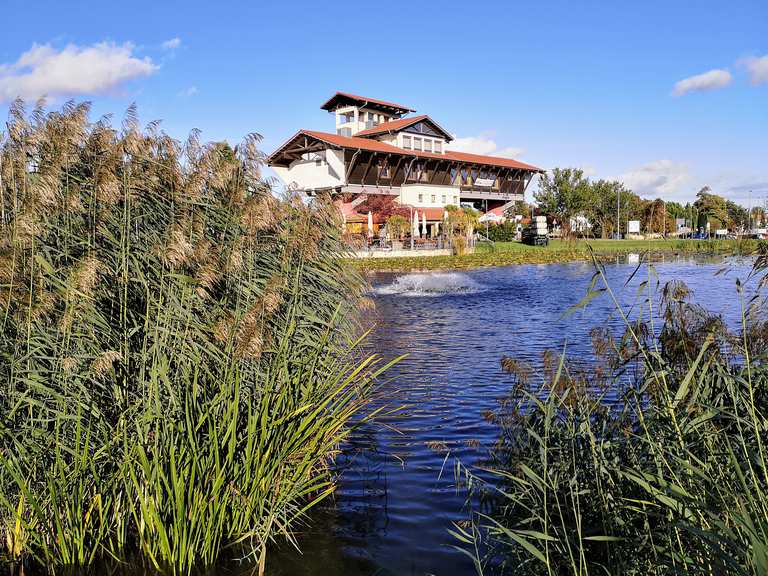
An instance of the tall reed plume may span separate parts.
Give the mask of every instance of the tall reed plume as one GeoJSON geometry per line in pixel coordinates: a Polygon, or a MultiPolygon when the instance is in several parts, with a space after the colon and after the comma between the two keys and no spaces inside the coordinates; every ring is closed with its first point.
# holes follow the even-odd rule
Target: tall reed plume
{"type": "Polygon", "coordinates": [[[345,254],[332,204],[321,198],[307,205],[296,197],[277,198],[261,172],[263,160],[255,133],[235,148],[223,143],[202,144],[196,131],[184,142],[173,140],[155,122],[141,129],[133,106],[118,129],[106,118],[90,122],[88,104],[67,103],[61,110],[45,113],[42,102],[29,114],[15,101],[0,143],[0,506],[0,546],[5,562],[56,569],[127,559],[163,572],[182,574],[236,555],[249,556],[263,573],[269,544],[278,537],[289,537],[307,509],[333,491],[334,477],[328,464],[370,395],[379,367],[377,358],[361,358],[353,338],[362,281],[343,264],[345,254]]]}

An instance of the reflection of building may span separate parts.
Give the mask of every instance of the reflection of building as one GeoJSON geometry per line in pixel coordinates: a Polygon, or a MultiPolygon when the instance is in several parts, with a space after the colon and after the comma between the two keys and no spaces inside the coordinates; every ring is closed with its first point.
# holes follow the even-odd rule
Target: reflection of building
{"type": "Polygon", "coordinates": [[[415,110],[394,103],[337,92],[321,108],[335,114],[336,133],[300,130],[270,156],[267,162],[285,183],[310,195],[325,191],[335,194],[349,223],[367,224],[367,214],[359,215],[355,209],[371,195],[389,195],[401,204],[411,206],[430,223],[442,222],[445,206],[469,202],[477,208],[500,211],[513,202],[523,200],[523,194],[533,176],[543,170],[512,159],[452,151],[445,149],[453,137],[427,115],[407,116],[415,110]]]}

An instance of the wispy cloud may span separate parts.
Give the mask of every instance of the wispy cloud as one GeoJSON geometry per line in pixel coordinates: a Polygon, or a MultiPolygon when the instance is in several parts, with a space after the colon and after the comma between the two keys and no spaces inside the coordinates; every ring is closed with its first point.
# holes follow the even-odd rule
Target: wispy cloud
{"type": "Polygon", "coordinates": [[[661,196],[665,198],[671,198],[686,192],[683,186],[690,181],[691,177],[688,166],[684,164],[665,159],[652,162],[639,167],[622,174],[619,178],[626,186],[641,196],[652,197],[661,196]]]}
{"type": "Polygon", "coordinates": [[[41,97],[71,96],[108,93],[128,81],[153,74],[158,68],[149,57],[139,58],[134,55],[134,47],[132,43],[117,44],[105,42],[83,47],[71,44],[58,51],[49,45],[34,45],[14,63],[0,65],[0,102],[17,98],[34,99],[41,97]]]}
{"type": "Polygon", "coordinates": [[[714,69],[704,73],[689,77],[679,81],[675,85],[672,92],[672,96],[681,96],[690,92],[715,90],[729,85],[732,81],[732,75],[728,70],[720,69],[714,69]]]}
{"type": "Polygon", "coordinates": [[[751,82],[754,85],[758,85],[768,83],[768,54],[761,57],[750,57],[742,59],[740,63],[745,66],[749,73],[751,82]]]}
{"type": "Polygon", "coordinates": [[[499,148],[497,144],[489,134],[482,134],[477,136],[461,137],[454,135],[454,140],[450,143],[446,145],[446,149],[463,152],[485,155],[490,155],[511,158],[517,157],[525,153],[525,149],[517,147],[509,147],[499,148]]]}
{"type": "Polygon", "coordinates": [[[191,86],[187,88],[186,88],[178,93],[179,96],[184,97],[190,97],[196,95],[199,91],[197,87],[195,86],[191,86]]]}
{"type": "Polygon", "coordinates": [[[172,50],[176,49],[180,46],[182,42],[179,37],[175,37],[162,43],[161,46],[164,50],[172,50]]]}

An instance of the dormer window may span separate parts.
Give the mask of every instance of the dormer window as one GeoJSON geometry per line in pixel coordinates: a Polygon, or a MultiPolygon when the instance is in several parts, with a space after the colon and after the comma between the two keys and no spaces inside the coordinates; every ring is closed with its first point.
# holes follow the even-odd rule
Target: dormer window
{"type": "Polygon", "coordinates": [[[413,149],[416,151],[421,151],[422,149],[422,142],[421,138],[415,137],[413,139],[413,149]]]}
{"type": "Polygon", "coordinates": [[[434,142],[434,152],[437,153],[442,153],[442,142],[438,140],[437,140],[435,141],[434,142]]]}
{"type": "Polygon", "coordinates": [[[411,137],[409,136],[405,136],[404,134],[403,139],[403,148],[409,150],[411,149],[411,137]]]}
{"type": "Polygon", "coordinates": [[[432,140],[425,139],[424,142],[424,151],[427,152],[432,152],[432,140]]]}

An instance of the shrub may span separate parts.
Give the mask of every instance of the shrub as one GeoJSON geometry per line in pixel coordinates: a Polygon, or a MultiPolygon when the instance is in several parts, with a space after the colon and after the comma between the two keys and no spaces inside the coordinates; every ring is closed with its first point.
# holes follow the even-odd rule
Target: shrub
{"type": "Polygon", "coordinates": [[[500,224],[494,224],[489,226],[487,235],[489,239],[495,242],[510,242],[516,240],[517,230],[517,223],[512,221],[508,221],[500,224]]]}

